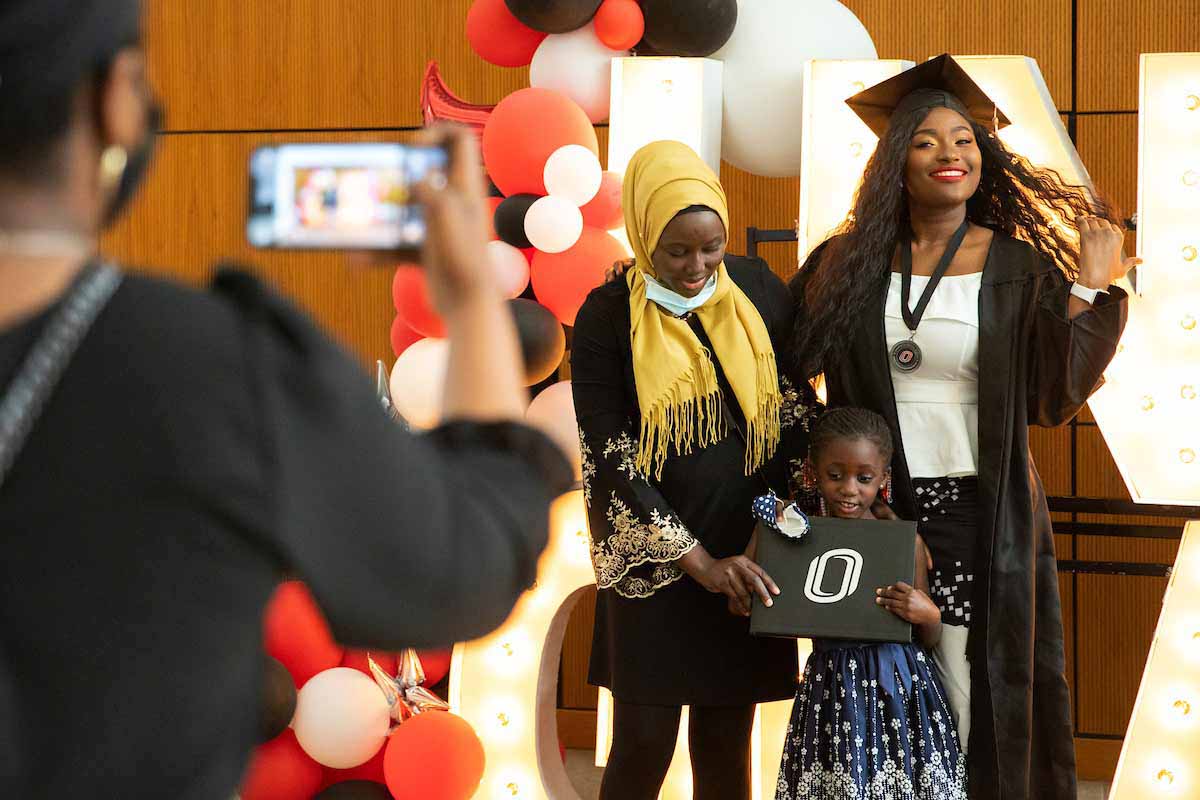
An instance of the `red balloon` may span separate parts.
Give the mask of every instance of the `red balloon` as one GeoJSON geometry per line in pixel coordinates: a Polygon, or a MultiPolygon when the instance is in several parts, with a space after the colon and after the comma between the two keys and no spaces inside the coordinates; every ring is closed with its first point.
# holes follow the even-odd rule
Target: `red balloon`
{"type": "Polygon", "coordinates": [[[604,230],[611,230],[623,226],[622,194],[623,180],[618,173],[604,171],[600,188],[596,196],[580,209],[586,225],[604,230]]]}
{"type": "Polygon", "coordinates": [[[503,100],[491,114],[484,128],[482,144],[485,164],[492,181],[507,196],[524,193],[540,195],[548,194],[542,177],[549,156],[565,145],[578,144],[598,155],[599,149],[595,130],[584,111],[564,94],[548,89],[530,88],[517,91],[503,100]]]}
{"type": "Polygon", "coordinates": [[[426,676],[425,686],[429,688],[442,681],[449,672],[452,654],[452,650],[422,650],[417,652],[426,676]]]}
{"type": "Polygon", "coordinates": [[[394,320],[391,328],[390,339],[393,352],[397,358],[413,344],[425,337],[420,332],[413,330],[398,315],[394,320]]]}
{"type": "Polygon", "coordinates": [[[485,768],[485,756],[482,744],[470,725],[463,719],[449,712],[431,711],[414,717],[401,724],[386,743],[384,768],[387,786],[396,800],[469,800],[478,788],[485,768]]]}
{"type": "Polygon", "coordinates": [[[385,784],[384,766],[385,748],[381,747],[378,753],[370,760],[359,766],[349,769],[341,770],[326,768],[321,788],[323,789],[335,784],[347,781],[365,780],[385,784]]]}
{"type": "Polygon", "coordinates": [[[501,197],[487,197],[486,201],[488,209],[488,217],[487,219],[489,231],[489,240],[498,240],[495,228],[494,216],[496,210],[505,198],[501,197]]]}
{"type": "MultiPolygon", "coordinates": [[[[397,659],[395,655],[387,652],[370,651],[353,649],[347,649],[340,666],[361,670],[368,675],[372,675],[368,665],[368,656],[389,675],[394,676],[397,672],[397,659]]],[[[347,778],[343,780],[351,780],[347,778]]]]}
{"type": "Polygon", "coordinates": [[[523,25],[509,10],[503,0],[475,0],[467,16],[466,29],[467,38],[473,50],[484,60],[501,67],[518,67],[530,64],[537,48],[548,35],[523,25]]]}
{"type": "Polygon", "coordinates": [[[579,241],[571,248],[560,254],[536,253],[531,270],[532,286],[539,302],[551,310],[560,321],[567,325],[573,325],[579,308],[591,290],[603,283],[606,270],[616,262],[627,259],[626,251],[620,242],[601,229],[585,227],[579,241]]]}
{"type": "Polygon", "coordinates": [[[470,127],[477,135],[482,135],[482,130],[494,106],[470,104],[455,96],[445,84],[436,61],[430,61],[423,80],[420,100],[424,124],[430,126],[440,121],[450,121],[470,127]]]}
{"type": "Polygon", "coordinates": [[[446,336],[446,330],[443,322],[432,306],[429,296],[426,279],[422,268],[412,265],[401,265],[397,270],[393,282],[393,301],[399,317],[412,329],[427,337],[442,338],[446,336]]]}
{"type": "Polygon", "coordinates": [[[595,31],[598,39],[607,47],[614,50],[626,50],[632,48],[641,41],[645,30],[645,19],[641,8],[635,0],[604,0],[594,17],[595,31]]]}
{"type": "Polygon", "coordinates": [[[292,730],[288,729],[279,736],[256,749],[239,793],[242,800],[310,800],[322,788],[323,768],[302,750],[292,730]]]}
{"type": "Polygon", "coordinates": [[[305,585],[299,581],[288,581],[278,587],[267,607],[264,617],[265,646],[268,654],[277,659],[287,668],[298,688],[319,672],[340,665],[345,650],[335,642],[320,609],[305,585]]]}

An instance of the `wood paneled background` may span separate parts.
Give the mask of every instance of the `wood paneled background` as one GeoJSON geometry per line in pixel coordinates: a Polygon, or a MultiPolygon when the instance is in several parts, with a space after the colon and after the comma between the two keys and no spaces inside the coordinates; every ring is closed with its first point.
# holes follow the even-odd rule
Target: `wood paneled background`
{"type": "MultiPolygon", "coordinates": [[[[495,68],[473,55],[465,40],[464,21],[471,0],[147,0],[147,26],[152,76],[168,111],[156,166],[133,211],[104,241],[107,252],[141,270],[201,284],[221,258],[241,261],[289,294],[367,365],[390,358],[390,271],[349,267],[337,255],[255,252],[245,243],[246,163],[251,148],[269,142],[403,140],[420,124],[419,85],[426,62],[436,58],[453,90],[469,102],[492,103],[527,84],[528,70],[495,68]]],[[[1200,39],[1199,0],[845,0],[873,35],[881,58],[922,59],[946,51],[963,54],[1024,54],[1037,60],[1095,181],[1128,215],[1135,210],[1138,53],[1195,50],[1200,39]]],[[[1141,674],[1166,581],[1159,578],[1062,575],[1062,592],[1082,773],[1088,777],[1110,776],[1141,674]]],[[[1128,498],[1098,430],[1086,414],[1073,427],[1032,431],[1033,451],[1049,494],[1128,498]]],[[[726,165],[721,172],[734,213],[731,251],[743,251],[745,227],[786,228],[794,226],[798,205],[798,180],[757,178],[726,165]]],[[[1061,558],[1171,563],[1174,541],[1058,536],[1061,558]]],[[[594,708],[595,692],[585,682],[591,604],[582,602],[565,644],[561,705],[566,709],[594,708]]],[[[762,252],[784,276],[794,267],[795,245],[764,245],[762,252]]],[[[1079,521],[1136,521],[1082,516],[1079,521]]]]}

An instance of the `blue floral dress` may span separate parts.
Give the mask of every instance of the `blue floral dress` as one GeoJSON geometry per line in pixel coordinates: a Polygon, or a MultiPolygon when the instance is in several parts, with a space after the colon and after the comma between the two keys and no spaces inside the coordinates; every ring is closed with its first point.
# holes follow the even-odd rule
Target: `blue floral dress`
{"type": "Polygon", "coordinates": [[[966,800],[966,765],[943,688],[925,651],[918,644],[862,643],[814,639],[814,650],[807,662],[794,705],[783,753],[775,800],[966,800]]]}

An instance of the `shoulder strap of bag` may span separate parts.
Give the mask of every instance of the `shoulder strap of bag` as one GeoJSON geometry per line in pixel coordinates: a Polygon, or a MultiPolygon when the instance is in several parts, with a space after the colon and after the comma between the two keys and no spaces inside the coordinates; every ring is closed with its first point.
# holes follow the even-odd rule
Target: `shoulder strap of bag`
{"type": "Polygon", "coordinates": [[[65,296],[20,366],[11,384],[0,398],[0,485],[1,487],[40,415],[83,339],[120,284],[122,277],[120,271],[111,265],[102,264],[87,269],[65,296]]]}

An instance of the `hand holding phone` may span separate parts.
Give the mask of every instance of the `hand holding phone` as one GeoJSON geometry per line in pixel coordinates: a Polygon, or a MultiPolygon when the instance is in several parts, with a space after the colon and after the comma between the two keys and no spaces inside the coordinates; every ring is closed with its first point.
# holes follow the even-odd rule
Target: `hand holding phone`
{"type": "Polygon", "coordinates": [[[255,149],[250,162],[250,209],[246,236],[255,247],[294,249],[380,250],[416,254],[426,236],[424,210],[414,196],[414,188],[421,180],[444,178],[450,163],[445,147],[432,143],[412,145],[391,143],[285,144],[255,149]]]}
{"type": "Polygon", "coordinates": [[[426,237],[422,254],[432,301],[437,311],[444,315],[477,297],[492,302],[501,297],[493,272],[487,268],[488,214],[478,145],[475,136],[464,128],[433,128],[424,134],[423,140],[439,144],[449,155],[449,167],[443,176],[433,175],[415,186],[415,196],[425,207],[426,237]]]}

